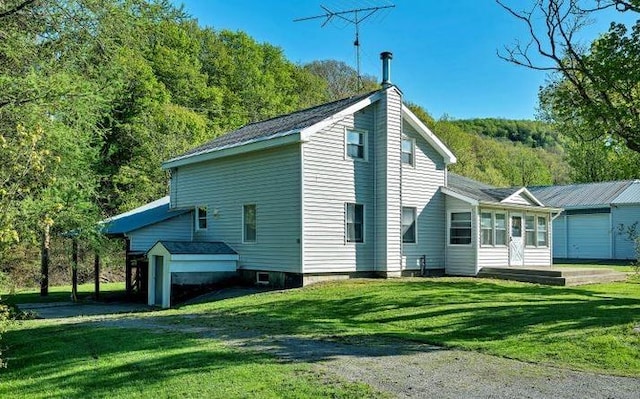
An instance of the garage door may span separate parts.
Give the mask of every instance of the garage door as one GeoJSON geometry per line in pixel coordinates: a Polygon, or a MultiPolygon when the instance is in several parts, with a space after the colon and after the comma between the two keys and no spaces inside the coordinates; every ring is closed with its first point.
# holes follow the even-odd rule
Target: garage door
{"type": "Polygon", "coordinates": [[[568,258],[593,259],[607,259],[611,257],[610,251],[611,237],[609,214],[588,214],[568,215],[568,249],[568,258]]]}

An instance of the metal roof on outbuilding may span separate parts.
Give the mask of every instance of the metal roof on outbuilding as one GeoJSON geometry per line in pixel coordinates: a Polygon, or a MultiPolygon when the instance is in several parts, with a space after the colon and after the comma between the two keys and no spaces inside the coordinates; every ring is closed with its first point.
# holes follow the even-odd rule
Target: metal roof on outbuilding
{"type": "Polygon", "coordinates": [[[614,204],[640,204],[640,180],[635,180],[619,195],[611,202],[614,204]]]}
{"type": "Polygon", "coordinates": [[[118,236],[126,234],[144,227],[148,226],[191,212],[190,210],[185,210],[175,211],[169,209],[169,195],[157,200],[100,222],[103,226],[102,233],[107,235],[118,236]]]}
{"type": "Polygon", "coordinates": [[[546,186],[530,187],[529,190],[544,203],[548,205],[565,208],[576,207],[583,207],[606,206],[614,202],[634,181],[630,180],[620,181],[577,184],[553,186],[546,186]]]}
{"type": "Polygon", "coordinates": [[[156,245],[160,244],[172,255],[181,254],[208,255],[237,255],[237,252],[223,242],[197,242],[175,241],[158,241],[156,245]]]}

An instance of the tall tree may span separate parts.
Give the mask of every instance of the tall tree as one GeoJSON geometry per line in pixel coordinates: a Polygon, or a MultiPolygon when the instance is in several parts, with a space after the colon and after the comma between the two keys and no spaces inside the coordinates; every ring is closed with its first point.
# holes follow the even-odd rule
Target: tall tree
{"type": "Polygon", "coordinates": [[[562,130],[570,133],[579,142],[593,142],[611,139],[626,146],[636,152],[640,152],[640,19],[630,29],[622,23],[612,22],[609,30],[593,42],[589,48],[583,48],[578,42],[579,31],[593,18],[597,18],[605,10],[614,8],[622,13],[629,13],[636,16],[640,13],[640,0],[535,0],[529,10],[520,11],[501,0],[496,1],[513,16],[524,23],[530,35],[530,39],[527,44],[517,43],[497,53],[500,57],[517,65],[550,72],[550,82],[541,92],[544,104],[552,119],[560,124],[562,130]]]}

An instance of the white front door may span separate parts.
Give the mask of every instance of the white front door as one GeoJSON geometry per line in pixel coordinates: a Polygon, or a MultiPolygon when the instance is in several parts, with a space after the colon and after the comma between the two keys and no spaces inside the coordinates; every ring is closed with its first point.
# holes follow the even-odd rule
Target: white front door
{"type": "Polygon", "coordinates": [[[523,266],[524,264],[523,220],[523,216],[520,214],[511,214],[510,244],[509,245],[510,252],[509,253],[509,260],[510,266],[523,266]]]}

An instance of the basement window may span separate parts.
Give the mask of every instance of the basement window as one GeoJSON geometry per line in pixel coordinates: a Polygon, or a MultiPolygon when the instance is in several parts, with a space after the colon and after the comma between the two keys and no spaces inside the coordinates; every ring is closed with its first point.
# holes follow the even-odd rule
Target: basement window
{"type": "Polygon", "coordinates": [[[257,272],[256,275],[256,283],[262,285],[268,285],[270,281],[268,272],[257,272]]]}

